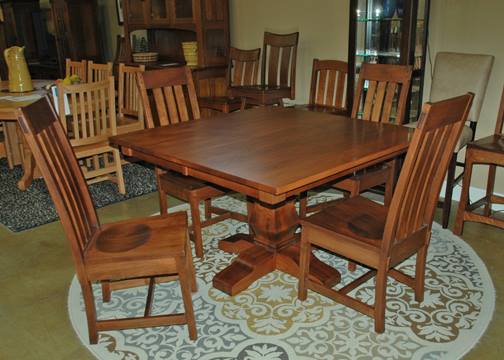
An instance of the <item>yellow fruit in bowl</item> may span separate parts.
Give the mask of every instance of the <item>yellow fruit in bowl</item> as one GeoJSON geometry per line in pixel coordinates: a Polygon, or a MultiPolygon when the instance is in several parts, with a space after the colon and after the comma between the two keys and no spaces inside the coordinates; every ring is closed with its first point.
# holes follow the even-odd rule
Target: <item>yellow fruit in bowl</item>
{"type": "Polygon", "coordinates": [[[65,77],[62,82],[63,82],[63,84],[67,85],[71,85],[72,83],[72,81],[70,77],[65,77]]]}

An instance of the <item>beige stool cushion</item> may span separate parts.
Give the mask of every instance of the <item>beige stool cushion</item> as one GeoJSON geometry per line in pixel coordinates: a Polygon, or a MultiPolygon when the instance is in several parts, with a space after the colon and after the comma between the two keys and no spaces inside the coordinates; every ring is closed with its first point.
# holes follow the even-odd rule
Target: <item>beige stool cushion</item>
{"type": "MultiPolygon", "coordinates": [[[[468,126],[467,125],[463,127],[463,128],[457,144],[454,151],[456,154],[472,140],[473,133],[472,129],[468,126]]],[[[412,128],[416,128],[418,123],[419,122],[410,122],[412,123],[404,124],[405,127],[412,128]]]]}

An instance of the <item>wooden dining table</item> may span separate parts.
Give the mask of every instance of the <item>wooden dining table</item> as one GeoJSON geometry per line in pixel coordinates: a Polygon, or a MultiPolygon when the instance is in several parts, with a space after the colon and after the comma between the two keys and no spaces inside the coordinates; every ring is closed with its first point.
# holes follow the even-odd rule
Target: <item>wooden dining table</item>
{"type": "MultiPolygon", "coordinates": [[[[250,236],[234,236],[220,242],[219,248],[239,254],[231,264],[216,275],[213,280],[214,287],[230,295],[235,295],[248,287],[253,282],[276,268],[297,277],[299,259],[298,214],[295,207],[297,197],[300,193],[372,165],[395,157],[407,151],[411,134],[409,129],[399,126],[352,119],[343,116],[312,112],[291,108],[274,108],[263,107],[205,119],[186,122],[171,126],[145,130],[112,137],[110,143],[120,147],[123,154],[141,159],[154,165],[172,170],[245,194],[248,200],[248,220],[251,231],[250,236]]],[[[340,272],[314,258],[311,263],[310,276],[313,280],[333,287],[340,279],[340,272]]]]}
{"type": "Polygon", "coordinates": [[[18,109],[31,104],[48,93],[46,86],[54,83],[54,80],[32,80],[34,91],[19,93],[12,93],[8,91],[9,81],[0,81],[0,120],[3,124],[5,145],[8,163],[8,167],[12,169],[16,165],[21,164],[23,168],[23,175],[18,184],[19,190],[26,190],[32,182],[33,178],[39,175],[32,155],[17,124],[18,113],[18,109]]]}

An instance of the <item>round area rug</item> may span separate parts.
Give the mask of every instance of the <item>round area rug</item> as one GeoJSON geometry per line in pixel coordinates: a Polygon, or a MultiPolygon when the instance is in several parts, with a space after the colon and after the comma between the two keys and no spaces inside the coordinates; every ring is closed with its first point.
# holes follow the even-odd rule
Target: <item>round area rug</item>
{"type": "MultiPolygon", "coordinates": [[[[83,301],[78,280],[74,278],[70,288],[68,303],[71,322],[81,341],[99,359],[224,359],[228,360],[347,359],[456,359],[461,357],[477,343],[491,320],[495,304],[495,291],[486,267],[472,249],[460,238],[434,223],[426,270],[425,298],[422,303],[415,302],[413,290],[389,278],[387,295],[386,331],[382,334],[375,334],[372,319],[311,291],[306,302],[297,301],[297,279],[279,271],[268,274],[233,298],[213,288],[211,282],[214,275],[230,263],[234,256],[217,249],[218,240],[237,232],[247,232],[247,225],[231,220],[204,229],[205,261],[194,258],[199,288],[193,297],[197,325],[198,339],[194,342],[189,340],[187,326],[175,326],[101,332],[98,345],[89,345],[83,301]]],[[[101,303],[101,291],[98,285],[95,290],[99,319],[141,315],[145,304],[146,288],[134,288],[112,292],[112,301],[105,304],[101,303]]],[[[153,314],[183,312],[183,307],[178,282],[156,285],[153,314]]],[[[335,267],[342,273],[343,284],[366,271],[360,268],[353,273],[348,273],[346,260],[318,251],[315,255],[335,267]]],[[[374,298],[374,279],[354,290],[353,294],[363,301],[372,303],[374,298]]],[[[214,201],[220,206],[245,211],[245,203],[235,198],[225,197],[214,201]]],[[[402,270],[411,274],[414,270],[414,257],[398,265],[402,270]]],[[[324,193],[312,200],[323,201],[335,195],[324,193]]],[[[187,209],[183,205],[176,210],[187,209]]]]}

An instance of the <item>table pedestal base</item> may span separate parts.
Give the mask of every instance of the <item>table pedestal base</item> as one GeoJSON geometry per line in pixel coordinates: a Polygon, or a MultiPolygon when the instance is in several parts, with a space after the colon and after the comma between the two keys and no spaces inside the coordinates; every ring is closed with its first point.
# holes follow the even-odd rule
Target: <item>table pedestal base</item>
{"type": "MultiPolygon", "coordinates": [[[[250,235],[238,234],[219,242],[219,248],[223,251],[240,254],[231,264],[216,275],[213,280],[214,287],[232,296],[237,294],[246,289],[255,281],[265,275],[277,269],[298,278],[299,268],[299,235],[294,233],[297,223],[297,215],[293,201],[288,201],[282,206],[275,208],[263,206],[258,202],[249,207],[249,222],[255,236],[250,235]],[[258,233],[260,237],[268,232],[274,241],[264,244],[264,238],[258,238],[258,233]],[[281,243],[281,247],[274,246],[281,243]],[[291,240],[286,242],[288,236],[291,240]]],[[[322,262],[312,255],[310,263],[310,279],[326,286],[331,287],[338,283],[341,278],[340,274],[337,270],[322,262]]]]}

